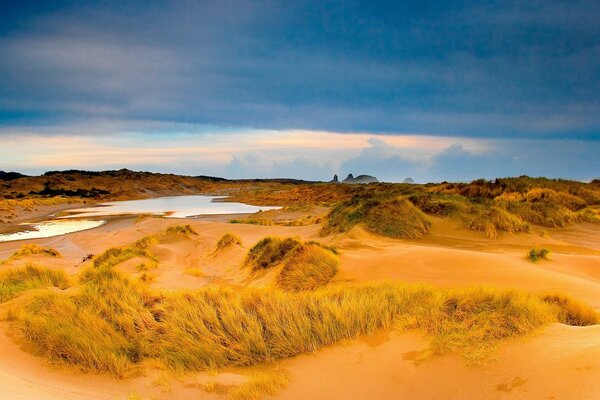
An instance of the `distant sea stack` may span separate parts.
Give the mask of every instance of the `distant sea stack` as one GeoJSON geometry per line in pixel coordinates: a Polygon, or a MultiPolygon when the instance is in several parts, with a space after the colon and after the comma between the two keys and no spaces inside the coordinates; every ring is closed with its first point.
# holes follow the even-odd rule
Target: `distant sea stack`
{"type": "MultiPolygon", "coordinates": [[[[353,174],[349,174],[346,179],[345,179],[340,183],[351,184],[366,184],[371,183],[378,182],[378,179],[375,177],[367,175],[360,175],[356,177],[353,176],[353,174]]],[[[334,182],[339,182],[337,176],[338,175],[335,175],[333,180],[331,181],[334,182]]]]}
{"type": "Polygon", "coordinates": [[[338,176],[336,173],[333,178],[330,182],[331,183],[339,183],[338,176]]]}
{"type": "Polygon", "coordinates": [[[409,184],[413,184],[415,183],[413,179],[409,177],[408,177],[404,179],[402,183],[409,184]]]}

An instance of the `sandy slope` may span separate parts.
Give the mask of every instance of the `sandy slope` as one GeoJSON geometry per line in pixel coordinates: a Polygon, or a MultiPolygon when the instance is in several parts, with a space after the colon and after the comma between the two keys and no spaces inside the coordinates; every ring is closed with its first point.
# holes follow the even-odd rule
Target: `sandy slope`
{"type": "Polygon", "coordinates": [[[499,360],[485,367],[467,367],[458,356],[437,357],[418,365],[411,360],[415,352],[421,350],[426,344],[416,333],[392,334],[378,342],[367,341],[325,349],[315,354],[299,356],[281,363],[283,367],[289,370],[294,378],[286,390],[281,393],[281,399],[329,399],[333,398],[356,399],[525,399],[598,399],[600,392],[600,326],[576,328],[556,324],[537,336],[505,345],[499,360]]]}
{"type": "MultiPolygon", "coordinates": [[[[241,284],[245,278],[239,267],[248,248],[265,236],[274,235],[323,240],[339,248],[341,265],[337,281],[348,282],[386,279],[428,283],[441,286],[475,285],[479,284],[536,291],[564,291],[600,309],[600,228],[587,226],[549,233],[551,237],[536,235],[505,235],[495,242],[465,231],[449,220],[437,221],[431,234],[421,242],[384,239],[358,229],[344,237],[320,239],[317,234],[319,226],[293,227],[242,225],[202,220],[184,220],[147,219],[135,224],[132,219],[121,219],[95,229],[59,237],[30,241],[58,249],[64,256],[59,259],[40,256],[8,264],[18,264],[34,261],[75,273],[82,268],[78,262],[88,253],[98,254],[108,247],[126,244],[177,223],[190,223],[200,234],[192,239],[171,237],[151,249],[160,261],[159,267],[151,272],[155,277],[154,285],[173,289],[198,287],[212,281],[241,284]],[[225,232],[234,232],[242,238],[243,246],[215,253],[216,242],[225,232]],[[534,264],[526,260],[524,253],[533,246],[548,247],[554,251],[550,260],[534,264]],[[185,272],[190,266],[202,270],[201,276],[193,276],[185,272]]],[[[484,368],[467,367],[458,356],[437,357],[417,366],[411,359],[415,352],[426,347],[426,341],[416,333],[383,333],[374,338],[331,347],[310,355],[303,355],[281,362],[282,367],[290,371],[292,379],[289,387],[280,393],[280,398],[417,399],[439,398],[454,399],[598,399],[600,393],[600,326],[581,328],[553,325],[539,334],[504,346],[499,360],[484,368]]],[[[117,382],[106,376],[91,375],[50,367],[47,362],[22,351],[5,335],[6,325],[2,325],[0,337],[0,383],[4,399],[121,399],[133,392],[149,394],[153,398],[211,398],[219,395],[200,391],[198,384],[209,379],[204,373],[169,383],[168,391],[149,377],[117,382]]],[[[209,378],[227,384],[243,378],[244,369],[209,378]]],[[[22,243],[0,243],[0,258],[6,258],[22,243]]],[[[136,264],[134,260],[119,267],[133,273],[136,264]]]]}

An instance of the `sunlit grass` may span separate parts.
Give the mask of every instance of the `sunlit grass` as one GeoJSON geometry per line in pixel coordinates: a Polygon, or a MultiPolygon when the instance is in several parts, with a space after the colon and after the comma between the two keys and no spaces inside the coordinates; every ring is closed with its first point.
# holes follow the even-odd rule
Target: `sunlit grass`
{"type": "Polygon", "coordinates": [[[493,354],[504,339],[527,334],[550,322],[586,325],[598,323],[598,315],[594,310],[565,296],[553,295],[535,295],[517,291],[487,288],[441,289],[426,286],[391,283],[330,287],[310,291],[290,292],[273,289],[232,289],[221,287],[208,287],[192,292],[155,294],[143,285],[131,282],[115,271],[94,268],[85,275],[82,292],[73,294],[47,293],[38,295],[9,314],[13,325],[38,353],[54,360],[76,365],[88,370],[109,372],[120,377],[131,375],[144,359],[156,359],[170,369],[178,371],[207,370],[229,366],[240,366],[273,361],[305,352],[311,352],[344,339],[352,338],[394,326],[421,329],[431,337],[431,354],[457,352],[472,362],[478,362],[493,354]]]}
{"type": "Polygon", "coordinates": [[[296,247],[285,261],[277,276],[277,285],[283,289],[293,291],[312,290],[325,285],[330,282],[337,272],[339,263],[338,258],[332,251],[313,242],[314,243],[306,243],[296,247]]]}
{"type": "Polygon", "coordinates": [[[31,255],[42,254],[54,257],[59,257],[62,255],[58,251],[52,248],[45,248],[35,244],[26,244],[21,246],[21,248],[13,253],[10,257],[10,259],[17,259],[31,255]]]}
{"type": "Polygon", "coordinates": [[[70,283],[69,277],[63,270],[56,270],[29,264],[26,267],[6,269],[0,272],[0,302],[7,301],[28,290],[47,287],[55,287],[63,289],[69,287],[70,283]]]}
{"type": "Polygon", "coordinates": [[[217,246],[217,250],[221,250],[229,247],[233,245],[237,245],[241,246],[242,244],[241,238],[235,234],[231,233],[225,233],[218,242],[216,248],[217,246]]]}

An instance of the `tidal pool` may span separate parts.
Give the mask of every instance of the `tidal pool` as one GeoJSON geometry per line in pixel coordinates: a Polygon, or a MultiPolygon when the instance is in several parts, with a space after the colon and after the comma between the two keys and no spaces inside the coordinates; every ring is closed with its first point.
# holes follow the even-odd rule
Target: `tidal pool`
{"type": "Polygon", "coordinates": [[[98,227],[104,224],[107,221],[99,220],[50,220],[45,222],[22,224],[32,228],[23,231],[5,234],[0,234],[0,242],[3,242],[19,240],[51,237],[81,231],[98,227]]]}
{"type": "Polygon", "coordinates": [[[29,239],[51,237],[91,229],[103,225],[107,221],[99,220],[89,220],[84,218],[123,215],[149,214],[160,215],[170,218],[183,218],[201,215],[242,214],[281,208],[270,206],[254,206],[241,203],[214,201],[225,198],[220,196],[191,195],[193,196],[178,196],[126,201],[120,201],[101,203],[94,207],[79,208],[66,211],[67,215],[51,220],[35,223],[27,223],[22,225],[33,228],[19,232],[4,234],[0,234],[0,242],[29,239]]]}
{"type": "Polygon", "coordinates": [[[254,206],[241,203],[231,202],[224,202],[218,201],[225,198],[221,196],[189,195],[191,196],[178,196],[102,203],[97,206],[84,208],[74,209],[68,211],[69,215],[64,218],[98,217],[115,215],[142,214],[147,214],[162,215],[171,218],[183,218],[202,215],[237,214],[253,213],[263,210],[279,209],[281,207],[265,206],[254,206]]]}

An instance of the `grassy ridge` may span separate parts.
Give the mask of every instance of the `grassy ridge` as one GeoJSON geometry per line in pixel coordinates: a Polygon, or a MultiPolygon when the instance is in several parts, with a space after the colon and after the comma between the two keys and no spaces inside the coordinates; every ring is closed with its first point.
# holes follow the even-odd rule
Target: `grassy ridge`
{"type": "Polygon", "coordinates": [[[201,370],[236,365],[246,365],[275,360],[318,349],[344,339],[394,326],[418,328],[431,335],[431,353],[458,351],[471,360],[481,360],[491,353],[503,339],[529,333],[547,323],[556,322],[583,325],[598,323],[598,316],[592,309],[567,297],[554,295],[540,296],[514,291],[479,288],[446,290],[417,285],[384,283],[349,287],[330,287],[312,291],[288,292],[271,289],[250,289],[236,290],[220,287],[209,287],[193,292],[153,294],[142,285],[130,282],[122,275],[111,270],[93,268],[82,276],[83,290],[75,294],[51,293],[35,296],[33,300],[13,310],[9,316],[14,326],[39,353],[53,360],[76,365],[88,370],[109,372],[119,377],[128,376],[146,359],[156,359],[173,370],[201,370]]]}
{"type": "Polygon", "coordinates": [[[321,235],[348,232],[357,224],[363,224],[367,230],[385,236],[410,239],[421,238],[427,233],[431,224],[422,212],[406,199],[397,197],[365,195],[355,197],[350,200],[342,202],[331,211],[321,231],[321,235]]]}

